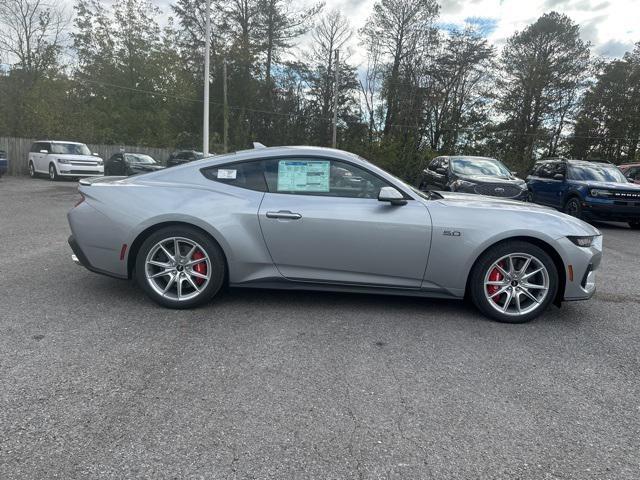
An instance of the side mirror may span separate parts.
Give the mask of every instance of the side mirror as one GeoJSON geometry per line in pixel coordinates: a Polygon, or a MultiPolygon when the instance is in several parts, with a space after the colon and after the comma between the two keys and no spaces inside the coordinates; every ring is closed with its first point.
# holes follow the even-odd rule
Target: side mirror
{"type": "Polygon", "coordinates": [[[513,177],[517,176],[518,172],[516,171],[512,171],[510,172],[513,177]]]}
{"type": "Polygon", "coordinates": [[[392,187],[383,187],[380,191],[378,197],[378,201],[389,202],[393,205],[405,205],[407,202],[403,195],[396,189],[392,187]]]}
{"type": "Polygon", "coordinates": [[[98,156],[100,155],[96,152],[93,152],[92,155],[97,157],[98,156]]]}
{"type": "Polygon", "coordinates": [[[558,180],[563,180],[565,179],[564,175],[560,174],[555,174],[553,177],[553,179],[558,180]]]}
{"type": "Polygon", "coordinates": [[[44,150],[40,150],[39,153],[47,154],[49,153],[48,151],[43,149],[44,150]]]}

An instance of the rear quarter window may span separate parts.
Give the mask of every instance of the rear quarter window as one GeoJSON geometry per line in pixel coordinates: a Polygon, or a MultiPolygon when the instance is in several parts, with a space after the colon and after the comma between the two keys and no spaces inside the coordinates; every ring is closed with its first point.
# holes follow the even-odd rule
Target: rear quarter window
{"type": "Polygon", "coordinates": [[[221,183],[245,189],[263,192],[267,192],[267,186],[264,175],[264,166],[262,161],[251,161],[253,162],[236,163],[207,168],[202,170],[203,175],[210,180],[221,183]]]}

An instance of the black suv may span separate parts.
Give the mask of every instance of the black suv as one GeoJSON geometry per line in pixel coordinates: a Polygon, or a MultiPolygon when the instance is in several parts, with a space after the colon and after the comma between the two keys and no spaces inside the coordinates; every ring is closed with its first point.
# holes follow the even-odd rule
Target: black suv
{"type": "Polygon", "coordinates": [[[604,220],[628,222],[632,228],[640,228],[640,186],[630,182],[616,166],[607,162],[600,162],[556,158],[537,161],[527,179],[532,201],[559,209],[570,215],[587,220],[604,220]]]}
{"type": "Polygon", "coordinates": [[[521,200],[528,200],[528,193],[525,181],[517,177],[515,172],[511,172],[502,162],[493,158],[469,156],[441,156],[433,159],[422,173],[418,186],[420,190],[438,190],[470,193],[521,200]]]}
{"type": "Polygon", "coordinates": [[[171,154],[166,164],[167,168],[185,163],[204,158],[204,153],[193,150],[183,150],[171,154]]]}

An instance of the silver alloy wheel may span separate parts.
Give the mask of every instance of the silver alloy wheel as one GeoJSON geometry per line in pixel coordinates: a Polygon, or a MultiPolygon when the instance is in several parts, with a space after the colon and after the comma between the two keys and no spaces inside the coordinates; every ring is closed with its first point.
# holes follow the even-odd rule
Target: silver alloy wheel
{"type": "Polygon", "coordinates": [[[194,298],[207,287],[211,278],[212,268],[211,260],[205,250],[197,243],[190,239],[182,237],[172,237],[161,240],[150,249],[145,261],[145,274],[147,281],[156,293],[171,300],[184,301],[194,298]]]}
{"type": "Polygon", "coordinates": [[[484,279],[484,294],[490,305],[500,313],[513,316],[518,316],[527,314],[538,308],[548,296],[550,283],[548,270],[540,260],[531,254],[523,253],[513,253],[504,256],[493,263],[486,273],[484,279]]]}

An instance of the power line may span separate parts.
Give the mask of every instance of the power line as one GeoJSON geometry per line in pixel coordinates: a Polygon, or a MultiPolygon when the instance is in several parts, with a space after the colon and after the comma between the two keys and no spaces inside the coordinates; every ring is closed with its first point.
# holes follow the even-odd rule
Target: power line
{"type": "MultiPolygon", "coordinates": [[[[80,83],[89,83],[107,87],[115,88],[154,96],[163,97],[192,102],[203,103],[203,100],[175,95],[162,92],[124,86],[100,81],[85,79],[76,79],[74,80],[80,83]]],[[[317,116],[295,113],[285,113],[258,109],[232,105],[228,105],[228,109],[273,115],[277,115],[285,117],[297,117],[313,119],[329,122],[332,119],[317,116]]],[[[208,103],[219,106],[224,107],[224,103],[210,100],[208,103]]]]}
{"type": "MultiPolygon", "coordinates": [[[[99,81],[87,79],[74,79],[74,81],[81,83],[89,83],[107,87],[115,88],[149,95],[176,99],[191,102],[204,103],[203,100],[160,92],[156,91],[130,87],[99,81]]],[[[268,115],[274,115],[284,117],[306,118],[326,122],[332,122],[332,118],[325,118],[320,116],[296,113],[285,113],[239,106],[227,104],[227,108],[238,111],[244,111],[268,115]]],[[[527,136],[545,138],[553,138],[554,135],[543,133],[518,132],[513,130],[500,130],[493,132],[483,132],[483,135],[492,136],[507,134],[518,136],[527,136]]],[[[578,135],[565,135],[560,138],[568,139],[572,138],[579,139],[604,140],[629,141],[638,141],[638,139],[627,137],[592,136],[578,135]]],[[[429,129],[428,125],[420,126],[421,125],[390,124],[389,127],[398,128],[424,130],[429,129]]],[[[439,131],[444,132],[466,132],[477,133],[477,129],[467,128],[440,128],[439,131]]],[[[224,107],[224,103],[209,100],[209,103],[217,106],[224,107]]]]}

